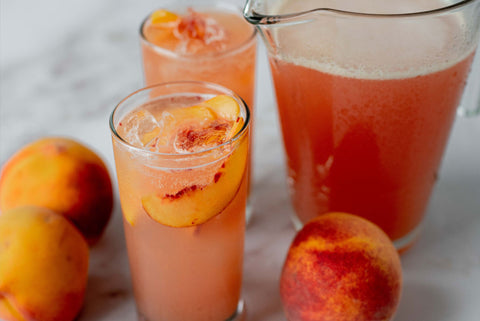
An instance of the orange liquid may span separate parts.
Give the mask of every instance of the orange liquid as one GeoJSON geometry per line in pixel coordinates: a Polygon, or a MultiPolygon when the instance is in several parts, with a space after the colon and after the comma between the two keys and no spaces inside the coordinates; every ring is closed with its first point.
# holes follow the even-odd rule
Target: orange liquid
{"type": "Polygon", "coordinates": [[[327,73],[271,58],[272,71],[275,83],[279,111],[288,161],[288,173],[293,203],[299,219],[304,223],[316,216],[329,211],[345,211],[362,216],[376,223],[394,240],[407,235],[421,222],[434,184],[456,110],[460,100],[473,55],[446,69],[420,76],[400,79],[371,79],[351,78],[327,73]]]}
{"type": "MultiPolygon", "coordinates": [[[[224,321],[235,313],[241,292],[245,214],[246,185],[244,179],[241,188],[228,207],[214,218],[198,226],[183,228],[167,227],[156,222],[145,214],[141,214],[134,227],[124,220],[125,234],[137,308],[140,316],[149,321],[180,321],[184,320],[201,321],[224,321]]],[[[140,205],[136,207],[139,212],[143,211],[140,205]]]]}
{"type": "MultiPolygon", "coordinates": [[[[247,178],[244,172],[237,192],[222,211],[204,223],[199,225],[184,227],[170,227],[157,222],[146,211],[142,203],[142,198],[149,195],[174,195],[184,188],[201,181],[200,186],[212,184],[217,171],[229,158],[222,157],[206,165],[197,166],[194,159],[187,162],[190,166],[171,169],[165,168],[151,156],[133,155],[129,149],[114,141],[114,149],[121,203],[124,216],[124,227],[135,298],[140,320],[157,321],[225,321],[236,312],[241,290],[247,185],[247,178]]],[[[242,145],[243,156],[246,163],[248,136],[243,136],[233,153],[239,151],[242,145]]],[[[117,128],[121,136],[126,137],[121,128],[117,128]]],[[[188,197],[188,193],[176,200],[181,202],[183,197],[188,197]]],[[[170,160],[166,160],[170,164],[175,164],[170,160]]]]}
{"type": "Polygon", "coordinates": [[[174,49],[179,40],[172,36],[158,36],[158,30],[147,23],[144,27],[143,31],[146,39],[160,48],[162,50],[156,50],[142,40],[142,49],[145,81],[147,85],[169,81],[184,80],[190,80],[214,82],[232,90],[244,99],[249,108],[253,108],[256,44],[256,40],[251,38],[255,30],[238,14],[225,11],[212,11],[205,14],[212,18],[225,29],[226,36],[225,47],[220,52],[216,46],[207,46],[196,53],[178,54],[174,49]]]}

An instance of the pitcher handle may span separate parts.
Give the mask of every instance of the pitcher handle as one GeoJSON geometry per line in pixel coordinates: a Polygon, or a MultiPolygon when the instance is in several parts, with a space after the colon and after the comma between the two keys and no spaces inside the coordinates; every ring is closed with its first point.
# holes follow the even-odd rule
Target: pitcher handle
{"type": "Polygon", "coordinates": [[[467,118],[472,117],[480,115],[480,50],[477,50],[474,58],[472,63],[472,67],[465,92],[460,106],[457,110],[457,115],[467,118]]]}

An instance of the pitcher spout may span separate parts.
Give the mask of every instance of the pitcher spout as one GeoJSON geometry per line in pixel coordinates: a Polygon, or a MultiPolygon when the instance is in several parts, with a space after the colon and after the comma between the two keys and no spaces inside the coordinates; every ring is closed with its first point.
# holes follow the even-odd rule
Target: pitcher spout
{"type": "Polygon", "coordinates": [[[313,10],[308,10],[296,12],[280,14],[278,10],[283,1],[267,0],[248,0],[244,8],[244,18],[250,23],[254,25],[263,25],[263,26],[283,23],[299,23],[303,17],[305,23],[309,20],[307,16],[316,11],[331,10],[326,8],[316,8],[313,10]]]}
{"type": "Polygon", "coordinates": [[[396,5],[396,1],[385,1],[380,4],[375,2],[359,1],[337,1],[333,2],[329,1],[315,0],[290,1],[286,0],[247,0],[244,10],[244,16],[246,20],[255,25],[268,25],[303,20],[312,20],[317,13],[327,13],[341,17],[379,18],[402,18],[428,16],[447,14],[460,10],[470,10],[466,7],[478,7],[480,0],[461,0],[453,1],[440,7],[438,1],[425,2],[425,4],[418,5],[413,1],[406,5],[396,5]]]}

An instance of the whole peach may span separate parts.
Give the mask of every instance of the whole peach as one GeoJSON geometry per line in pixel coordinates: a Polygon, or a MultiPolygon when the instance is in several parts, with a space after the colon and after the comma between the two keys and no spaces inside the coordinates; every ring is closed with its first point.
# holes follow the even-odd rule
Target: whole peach
{"type": "Polygon", "coordinates": [[[318,217],[309,222],[298,232],[291,245],[281,274],[280,291],[287,319],[291,321],[376,321],[391,320],[399,303],[402,284],[402,273],[399,255],[386,234],[378,227],[365,219],[345,213],[329,213],[318,217]]]}
{"type": "Polygon", "coordinates": [[[25,205],[32,205],[46,207],[63,215],[75,224],[84,235],[90,244],[94,244],[101,236],[110,218],[113,205],[113,196],[111,180],[105,165],[95,152],[75,140],[59,137],[51,137],[38,140],[24,147],[11,157],[3,167],[0,176],[0,210],[6,210],[25,205]]]}
{"type": "Polygon", "coordinates": [[[0,319],[11,321],[29,321],[33,320],[50,321],[72,321],[82,308],[87,281],[89,251],[87,242],[78,230],[64,217],[46,208],[27,206],[14,209],[0,213],[0,319]]]}

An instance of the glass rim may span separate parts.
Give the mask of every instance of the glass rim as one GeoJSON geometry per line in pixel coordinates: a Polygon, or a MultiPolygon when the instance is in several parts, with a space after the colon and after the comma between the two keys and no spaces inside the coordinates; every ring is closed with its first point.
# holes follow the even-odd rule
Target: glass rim
{"type": "MultiPolygon", "coordinates": [[[[136,90],[125,97],[115,106],[109,117],[109,126],[112,137],[124,145],[138,153],[149,155],[177,158],[193,157],[200,156],[213,151],[221,149],[234,143],[244,136],[250,124],[251,118],[251,113],[249,108],[245,101],[237,94],[228,88],[214,83],[202,81],[174,81],[170,82],[164,82],[144,87],[136,90]],[[233,97],[239,103],[240,107],[245,109],[245,116],[244,123],[240,130],[237,131],[234,136],[227,141],[215,146],[206,148],[199,151],[184,153],[165,153],[147,150],[130,143],[121,136],[117,131],[115,127],[115,117],[116,113],[121,106],[130,99],[140,93],[160,87],[176,86],[180,86],[183,85],[197,85],[214,90],[233,97]]],[[[179,91],[180,95],[183,92],[179,91]]]]}
{"type": "MultiPolygon", "coordinates": [[[[148,40],[145,35],[144,31],[144,27],[148,21],[150,17],[155,10],[153,10],[144,18],[140,26],[139,32],[140,36],[141,42],[147,45],[153,49],[157,52],[173,57],[177,59],[191,60],[206,59],[214,59],[225,56],[229,56],[234,54],[242,50],[250,45],[256,39],[257,29],[252,27],[252,32],[248,38],[237,45],[231,48],[226,49],[214,52],[198,54],[182,54],[165,48],[157,45],[148,40]]],[[[236,8],[236,12],[237,10],[240,18],[244,18],[241,8],[232,5],[231,8],[236,8]]],[[[185,6],[188,7],[194,7],[193,6],[185,6]]]]}
{"type": "Polygon", "coordinates": [[[377,13],[359,12],[329,8],[328,7],[311,9],[294,13],[270,15],[259,13],[253,8],[253,4],[256,1],[248,0],[244,8],[244,16],[247,21],[254,25],[271,25],[285,23],[295,19],[304,17],[314,13],[323,12],[329,13],[341,16],[372,18],[378,18],[382,19],[389,18],[399,18],[418,17],[436,15],[451,12],[469,5],[480,0],[464,0],[445,6],[433,9],[413,12],[397,13],[377,13]]]}

